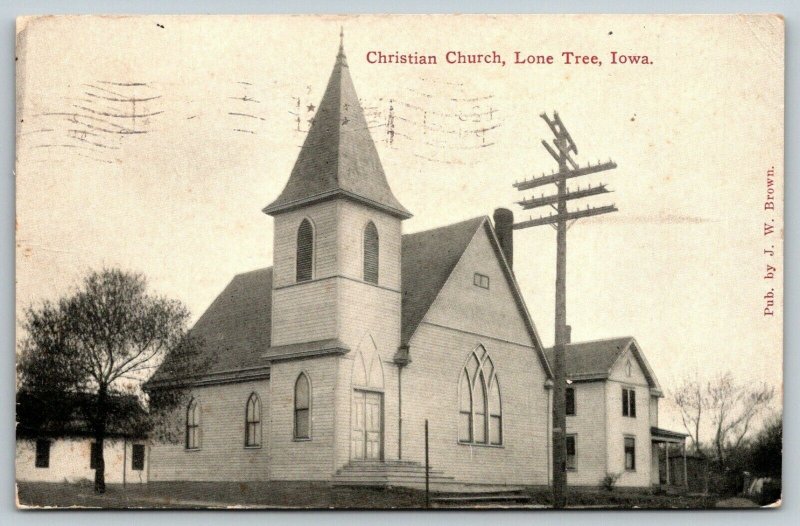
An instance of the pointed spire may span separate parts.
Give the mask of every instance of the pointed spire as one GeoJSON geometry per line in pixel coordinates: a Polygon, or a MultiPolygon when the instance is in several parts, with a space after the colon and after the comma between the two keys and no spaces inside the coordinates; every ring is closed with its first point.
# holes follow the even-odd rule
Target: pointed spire
{"type": "Polygon", "coordinates": [[[340,26],[340,41],[339,50],[337,56],[337,65],[341,65],[343,67],[348,67],[347,62],[346,56],[344,51],[343,42],[344,35],[343,30],[343,26],[340,26]]]}
{"type": "Polygon", "coordinates": [[[351,79],[343,47],[343,29],[341,29],[339,52],[324,94],[285,188],[277,199],[265,208],[264,212],[271,215],[330,198],[341,196],[356,200],[402,218],[407,218],[412,215],[397,201],[390,188],[368,128],[367,122],[351,79]]]}

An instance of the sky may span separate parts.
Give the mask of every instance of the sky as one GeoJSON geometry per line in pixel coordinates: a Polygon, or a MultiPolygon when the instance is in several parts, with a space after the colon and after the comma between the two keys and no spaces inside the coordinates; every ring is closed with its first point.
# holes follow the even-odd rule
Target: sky
{"type": "MultiPolygon", "coordinates": [[[[90,270],[112,265],[145,273],[153,290],[185,302],[197,318],[235,274],[272,265],[272,219],[260,212],[283,189],[333,66],[342,27],[350,71],[390,184],[399,201],[415,215],[403,223],[404,232],[417,232],[510,207],[519,221],[529,218],[515,202],[552,189],[518,192],[513,182],[552,171],[557,166],[539,142],[552,136],[539,113],[558,111],[578,147],[578,164],[614,159],[617,169],[581,178],[573,186],[606,183],[613,193],[587,199],[578,206],[616,204],[618,213],[577,221],[568,232],[567,309],[574,342],[632,334],[636,338],[667,393],[685,377],[712,378],[729,370],[740,382],[765,382],[782,389],[783,24],[776,17],[551,16],[96,17],[27,19],[18,28],[17,263],[17,311],[67,293],[90,270]],[[436,54],[437,65],[369,64],[367,52],[436,54]],[[507,64],[446,64],[448,50],[471,54],[497,52],[507,64]],[[768,168],[776,169],[776,211],[764,211],[768,168]],[[564,51],[597,56],[602,65],[563,64],[564,51]],[[610,64],[610,52],[648,57],[649,65],[610,64]],[[554,55],[553,64],[512,64],[516,50],[522,55],[554,55]],[[776,316],[763,316],[766,292],[776,290],[776,316]],[[765,237],[762,223],[775,220],[777,233],[765,237]],[[768,263],[778,267],[774,279],[764,280],[768,263]]],[[[545,346],[553,342],[555,259],[555,231],[546,226],[516,231],[514,271],[545,346]]],[[[682,429],[675,411],[666,409],[663,425],[682,429]]]]}

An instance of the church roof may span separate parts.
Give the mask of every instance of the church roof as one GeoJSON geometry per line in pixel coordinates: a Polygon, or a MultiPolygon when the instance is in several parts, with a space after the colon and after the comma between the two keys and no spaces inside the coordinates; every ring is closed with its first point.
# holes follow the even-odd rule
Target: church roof
{"type": "MultiPolygon", "coordinates": [[[[607,378],[612,368],[625,352],[630,349],[639,363],[646,378],[652,389],[660,390],[660,386],[651,368],[644,357],[640,347],[632,336],[614,338],[566,344],[565,349],[566,378],[577,381],[603,379],[607,378]]],[[[552,366],[555,362],[555,350],[551,347],[545,350],[547,359],[552,366]]]]}
{"type": "MultiPolygon", "coordinates": [[[[339,352],[348,350],[337,341],[328,341],[271,348],[272,267],[236,275],[233,279],[194,325],[190,332],[203,340],[205,353],[216,354],[214,365],[202,377],[210,382],[243,380],[267,368],[269,359],[281,359],[317,350],[317,347],[339,352]]],[[[407,344],[443,287],[477,231],[488,219],[482,216],[442,227],[402,236],[402,295],[401,332],[402,344],[407,344]]],[[[157,372],[148,383],[153,387],[166,380],[157,372]]]]}
{"type": "Polygon", "coordinates": [[[378,208],[403,218],[412,216],[394,196],[389,186],[351,78],[344,51],[341,47],[324,94],[285,188],[275,201],[264,208],[264,212],[271,215],[310,203],[338,196],[344,196],[378,208]]]}
{"type": "Polygon", "coordinates": [[[455,267],[485,217],[479,217],[450,225],[412,234],[403,235],[402,242],[401,268],[402,272],[402,311],[401,340],[403,344],[407,344],[455,267]]]}
{"type": "MultiPolygon", "coordinates": [[[[243,370],[266,367],[260,354],[269,346],[271,335],[272,267],[236,275],[197,321],[191,330],[191,334],[200,338],[203,342],[203,351],[214,358],[209,370],[203,376],[222,376],[243,370]]],[[[166,379],[158,370],[148,383],[154,385],[166,379]]]]}

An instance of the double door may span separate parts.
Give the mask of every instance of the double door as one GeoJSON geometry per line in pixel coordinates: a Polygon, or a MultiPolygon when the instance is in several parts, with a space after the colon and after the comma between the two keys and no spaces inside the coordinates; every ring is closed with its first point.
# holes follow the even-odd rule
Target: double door
{"type": "Polygon", "coordinates": [[[354,390],[352,406],[351,455],[352,460],[382,460],[383,402],[383,397],[382,393],[354,390]]]}

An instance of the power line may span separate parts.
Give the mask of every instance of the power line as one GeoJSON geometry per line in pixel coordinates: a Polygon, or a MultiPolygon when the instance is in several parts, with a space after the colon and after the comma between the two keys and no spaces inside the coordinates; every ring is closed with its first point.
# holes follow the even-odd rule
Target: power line
{"type": "Polygon", "coordinates": [[[555,508],[563,508],[566,504],[566,389],[565,346],[570,343],[570,329],[566,322],[566,235],[568,226],[579,219],[618,211],[614,204],[598,207],[585,207],[587,209],[568,211],[567,201],[603,194],[609,192],[605,184],[585,189],[568,190],[566,180],[616,168],[614,161],[580,167],[570,155],[579,153],[577,147],[558,114],[554,111],[552,120],[546,113],[540,115],[554,135],[553,146],[542,139],[542,144],[558,164],[558,172],[514,183],[514,187],[521,191],[551,184],[556,184],[558,193],[525,199],[518,202],[525,211],[550,205],[557,213],[513,224],[513,229],[517,230],[544,225],[553,225],[557,232],[555,322],[553,410],[553,492],[555,508]]]}

